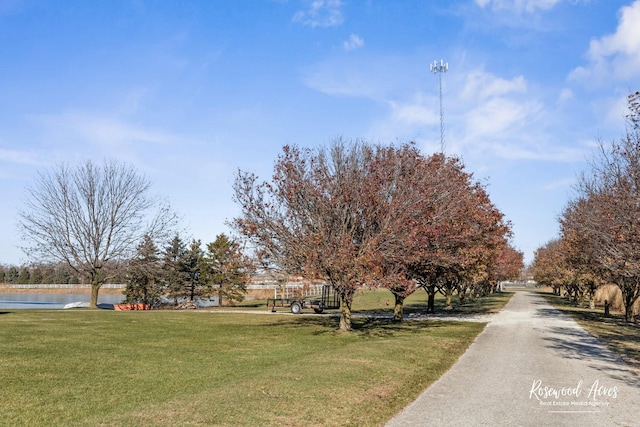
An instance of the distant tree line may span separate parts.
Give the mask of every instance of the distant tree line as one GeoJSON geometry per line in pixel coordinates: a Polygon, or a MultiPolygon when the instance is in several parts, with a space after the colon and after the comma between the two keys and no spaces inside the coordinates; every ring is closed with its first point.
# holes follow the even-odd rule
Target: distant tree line
{"type": "Polygon", "coordinates": [[[564,293],[579,304],[588,299],[592,305],[597,288],[605,284],[614,284],[620,289],[627,321],[632,320],[634,303],[640,298],[640,92],[628,95],[628,110],[626,132],[622,138],[609,144],[599,141],[597,149],[591,160],[589,170],[579,176],[574,197],[567,204],[560,218],[561,235],[537,250],[534,261],[534,279],[541,284],[551,286],[557,294],[564,293]]]}
{"type": "Polygon", "coordinates": [[[248,239],[263,267],[330,283],[341,298],[340,330],[351,330],[351,304],[355,293],[362,285],[387,288],[395,297],[394,319],[402,320],[403,300],[418,289],[424,289],[429,295],[428,310],[433,310],[433,299],[437,291],[444,294],[450,307],[452,296],[457,295],[461,301],[492,292],[499,281],[516,278],[523,266],[523,254],[510,246],[511,225],[492,203],[484,187],[466,171],[460,159],[439,153],[425,157],[412,143],[397,147],[337,140],[329,146],[310,150],[287,145],[277,160],[271,181],[261,181],[252,173],[239,171],[234,184],[234,196],[243,213],[234,221],[235,228],[248,239]]]}
{"type": "Polygon", "coordinates": [[[80,280],[73,269],[68,266],[60,264],[35,264],[27,266],[0,265],[0,283],[13,284],[79,284],[80,280]]]}

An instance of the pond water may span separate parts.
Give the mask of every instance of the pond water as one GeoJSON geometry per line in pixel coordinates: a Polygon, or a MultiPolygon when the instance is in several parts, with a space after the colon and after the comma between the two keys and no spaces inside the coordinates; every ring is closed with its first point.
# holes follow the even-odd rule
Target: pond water
{"type": "MultiPolygon", "coordinates": [[[[69,294],[27,293],[0,293],[0,309],[61,309],[67,304],[77,302],[90,302],[90,295],[86,294],[69,294]]],[[[121,303],[124,299],[124,295],[115,295],[108,294],[104,295],[99,295],[98,304],[106,308],[112,308],[113,304],[121,303]]]]}
{"type": "MultiPolygon", "coordinates": [[[[90,294],[69,294],[27,293],[0,293],[0,309],[61,309],[68,304],[78,302],[90,302],[90,294]]],[[[122,303],[125,297],[121,295],[106,294],[98,296],[98,305],[100,308],[113,309],[113,304],[117,304],[122,303]]],[[[197,303],[201,307],[210,307],[218,305],[218,297],[213,297],[210,299],[202,300],[197,303]]]]}

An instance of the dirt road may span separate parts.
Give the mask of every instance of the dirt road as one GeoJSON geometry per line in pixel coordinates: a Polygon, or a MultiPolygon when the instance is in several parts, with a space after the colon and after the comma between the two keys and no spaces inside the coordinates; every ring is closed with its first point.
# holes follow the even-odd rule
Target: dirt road
{"type": "Polygon", "coordinates": [[[412,426],[640,426],[640,375],[609,351],[575,322],[550,306],[542,297],[530,292],[517,292],[503,310],[495,316],[457,363],[439,380],[421,394],[419,398],[389,422],[388,427],[412,426]]]}

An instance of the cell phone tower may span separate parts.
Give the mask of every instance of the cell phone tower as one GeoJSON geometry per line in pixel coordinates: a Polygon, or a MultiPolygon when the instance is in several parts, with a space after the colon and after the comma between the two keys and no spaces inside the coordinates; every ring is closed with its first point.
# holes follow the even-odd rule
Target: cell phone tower
{"type": "Polygon", "coordinates": [[[440,149],[443,154],[445,148],[444,129],[443,103],[442,88],[442,74],[448,71],[448,63],[444,63],[441,58],[439,65],[436,59],[430,66],[430,71],[439,76],[439,91],[440,113],[440,149]]]}

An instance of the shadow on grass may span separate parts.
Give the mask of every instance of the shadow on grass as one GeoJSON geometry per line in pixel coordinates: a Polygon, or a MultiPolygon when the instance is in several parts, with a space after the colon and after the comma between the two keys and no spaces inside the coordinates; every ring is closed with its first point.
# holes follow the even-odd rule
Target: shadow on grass
{"type": "MultiPolygon", "coordinates": [[[[437,298],[434,304],[434,313],[428,313],[426,303],[422,302],[410,303],[406,303],[403,307],[404,316],[413,315],[443,314],[452,315],[479,315],[492,314],[501,310],[512,296],[513,292],[504,292],[500,293],[496,293],[474,299],[473,301],[468,301],[463,304],[456,303],[457,299],[455,297],[451,308],[447,310],[444,299],[437,298]]],[[[362,309],[354,310],[354,313],[367,314],[384,314],[392,316],[394,311],[392,304],[389,308],[362,309]]]]}
{"type": "MultiPolygon", "coordinates": [[[[452,302],[453,308],[446,309],[444,298],[439,295],[436,298],[434,306],[434,314],[459,315],[477,315],[492,314],[501,310],[506,304],[513,294],[513,292],[506,291],[506,292],[491,294],[487,296],[477,298],[472,301],[469,300],[463,304],[459,304],[458,298],[454,297],[452,302]]],[[[393,299],[391,293],[387,291],[388,293],[378,299],[377,303],[371,304],[371,300],[365,301],[356,299],[353,305],[352,314],[385,316],[392,317],[394,312],[393,299]],[[387,306],[380,303],[385,300],[387,301],[387,306]]],[[[427,315],[432,313],[427,313],[426,294],[423,290],[416,293],[406,299],[403,308],[404,316],[427,315]],[[412,301],[413,297],[418,297],[419,301],[412,301]]],[[[228,308],[247,309],[263,309],[267,310],[266,304],[266,300],[254,300],[249,303],[245,302],[228,307],[228,308]]],[[[325,314],[334,314],[338,312],[337,310],[325,310],[325,314]]],[[[278,308],[278,312],[283,311],[290,311],[285,308],[278,308]]],[[[306,309],[302,312],[310,313],[310,310],[306,309]]]]}
{"type": "MultiPolygon", "coordinates": [[[[391,337],[398,333],[419,333],[427,329],[432,330],[456,324],[459,322],[430,320],[428,321],[411,321],[395,322],[390,318],[352,318],[352,330],[350,333],[363,337],[372,337],[376,338],[391,337]]],[[[338,330],[340,319],[334,316],[320,316],[313,316],[289,317],[286,322],[268,323],[264,325],[268,327],[273,326],[297,328],[311,328],[316,329],[312,334],[317,335],[336,334],[345,333],[338,330]]]]}
{"type": "Polygon", "coordinates": [[[248,308],[265,308],[266,306],[266,300],[253,300],[251,301],[244,301],[240,303],[230,304],[226,307],[243,309],[248,308]]]}
{"type": "Polygon", "coordinates": [[[399,332],[419,333],[426,329],[433,330],[445,326],[445,322],[423,321],[409,321],[397,322],[389,318],[361,318],[355,320],[352,324],[354,332],[362,336],[370,336],[374,337],[389,336],[399,332]]]}

